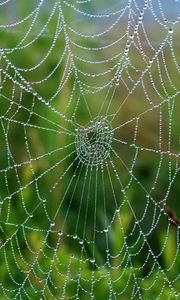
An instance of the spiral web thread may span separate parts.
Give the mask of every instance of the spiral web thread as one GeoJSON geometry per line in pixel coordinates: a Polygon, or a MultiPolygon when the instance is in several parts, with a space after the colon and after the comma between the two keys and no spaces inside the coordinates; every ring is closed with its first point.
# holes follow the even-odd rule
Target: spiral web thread
{"type": "Polygon", "coordinates": [[[0,2],[0,84],[1,158],[0,175],[1,179],[0,200],[0,260],[2,267],[0,278],[0,299],[100,299],[100,295],[106,299],[168,299],[178,299],[180,291],[179,266],[179,219],[171,210],[171,201],[178,200],[176,186],[179,179],[180,138],[178,121],[180,109],[179,99],[180,60],[178,43],[180,2],[173,0],[85,1],[50,1],[42,0],[30,2],[8,0],[0,2]],[[151,171],[141,169],[142,161],[151,171]]]}

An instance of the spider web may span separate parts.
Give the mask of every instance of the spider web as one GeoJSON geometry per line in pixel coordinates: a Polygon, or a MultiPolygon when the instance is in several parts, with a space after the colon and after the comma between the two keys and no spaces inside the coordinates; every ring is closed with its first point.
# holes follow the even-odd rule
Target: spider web
{"type": "Polygon", "coordinates": [[[0,105],[1,137],[0,196],[0,261],[2,265],[0,279],[1,299],[101,299],[178,299],[179,291],[179,220],[171,208],[177,204],[179,173],[180,138],[178,121],[180,109],[179,96],[179,23],[180,1],[147,0],[111,1],[102,0],[66,1],[37,1],[5,0],[0,2],[0,105]]]}

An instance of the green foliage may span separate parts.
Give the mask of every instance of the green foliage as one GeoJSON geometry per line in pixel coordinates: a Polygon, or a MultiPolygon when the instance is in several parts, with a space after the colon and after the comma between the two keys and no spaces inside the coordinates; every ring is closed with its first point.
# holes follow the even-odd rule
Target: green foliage
{"type": "MultiPolygon", "coordinates": [[[[107,202],[108,220],[113,220],[113,224],[108,234],[109,247],[115,258],[109,262],[111,268],[105,263],[107,257],[103,250],[104,240],[97,241],[95,250],[97,264],[102,267],[97,268],[96,263],[93,268],[90,259],[92,255],[92,247],[86,244],[87,257],[80,257],[78,244],[70,242],[68,238],[64,238],[55,258],[52,250],[45,246],[47,225],[43,216],[44,211],[38,210],[33,221],[29,221],[28,226],[32,228],[41,227],[42,231],[23,232],[21,225],[23,221],[23,211],[21,195],[15,195],[11,208],[11,218],[9,223],[17,224],[17,228],[1,224],[0,240],[2,253],[0,257],[0,282],[4,283],[8,289],[13,290],[12,282],[9,281],[8,265],[13,265],[13,276],[17,282],[21,282],[23,277],[19,269],[30,275],[31,280],[36,288],[36,294],[31,294],[35,291],[25,285],[25,291],[32,296],[34,300],[40,299],[43,288],[47,284],[43,279],[40,283],[30,270],[30,266],[36,258],[38,252],[41,248],[43,255],[38,257],[39,263],[45,273],[52,269],[52,277],[59,289],[55,289],[51,282],[48,283],[56,297],[62,297],[66,286],[66,297],[73,297],[78,290],[79,299],[90,299],[91,290],[93,285],[95,299],[109,299],[110,291],[108,283],[113,284],[112,299],[130,300],[133,287],[140,288],[136,295],[140,293],[145,300],[160,299],[177,299],[176,294],[171,291],[163,273],[154,267],[152,274],[148,273],[153,265],[153,260],[149,260],[145,274],[141,274],[137,266],[141,266],[147,255],[146,251],[142,252],[140,258],[135,257],[133,261],[134,268],[133,273],[126,249],[119,253],[125,241],[125,237],[128,236],[127,241],[132,256],[139,249],[143,239],[137,244],[131,238],[130,233],[133,227],[134,216],[126,200],[127,196],[138,219],[141,219],[145,206],[145,191],[139,189],[137,182],[133,181],[130,188],[126,191],[126,197],[121,197],[122,205],[120,218],[118,213],[114,215],[111,199],[107,202]],[[18,246],[20,245],[27,263],[23,261],[18,246]],[[32,251],[27,251],[25,242],[26,238],[32,251]],[[12,254],[12,247],[18,264],[16,266],[12,254]],[[70,256],[74,250],[77,257],[70,256]],[[8,239],[12,240],[3,248],[8,239]],[[17,240],[14,234],[18,230],[17,240]],[[2,259],[6,254],[7,260],[2,259]],[[125,291],[122,297],[121,291],[125,291]],[[118,266],[123,262],[122,267],[118,266]]],[[[177,238],[176,229],[172,224],[168,228],[168,220],[160,220],[162,227],[160,232],[152,233],[149,243],[154,245],[157,253],[164,247],[160,263],[170,279],[177,273],[180,262],[180,258],[176,252],[177,238]],[[173,263],[175,267],[167,271],[173,263]]],[[[65,136],[56,134],[52,135],[48,132],[39,134],[34,128],[30,128],[29,135],[32,142],[30,146],[32,155],[37,158],[40,153],[47,153],[61,145],[65,145],[71,138],[67,141],[65,136]]],[[[137,161],[136,174],[144,187],[149,190],[155,177],[160,157],[149,159],[149,154],[143,153],[142,159],[137,161]]],[[[27,47],[22,56],[8,54],[9,58],[14,62],[24,66],[39,60],[39,48],[45,53],[52,40],[51,36],[44,35],[31,47],[27,47]]],[[[19,161],[23,154],[24,140],[24,133],[18,124],[14,123],[11,127],[11,132],[9,137],[15,160],[19,161]]],[[[141,145],[146,145],[148,136],[152,145],[157,144],[158,136],[152,129],[154,120],[150,115],[144,122],[139,141],[141,145]]],[[[166,190],[169,166],[168,156],[162,163],[161,179],[158,183],[159,189],[151,192],[153,198],[162,198],[166,190]]],[[[79,179],[79,183],[73,199],[74,203],[69,213],[68,225],[70,233],[74,227],[74,221],[77,217],[78,212],[76,204],[80,201],[81,190],[84,179],[84,172],[79,179]]],[[[64,186],[60,186],[58,192],[54,193],[47,205],[50,216],[54,215],[62,195],[69,181],[74,170],[72,170],[66,179],[64,186]]],[[[20,27],[19,33],[0,31],[1,47],[10,47],[15,45],[22,35],[23,28],[20,27]]],[[[59,155],[58,153],[51,156],[32,162],[35,175],[37,176],[50,166],[55,157],[59,155]]],[[[180,203],[177,196],[180,192],[178,175],[173,185],[173,192],[168,196],[168,201],[180,217],[180,203]]],[[[28,187],[23,193],[24,202],[29,212],[33,210],[34,204],[38,203],[36,191],[28,187]]],[[[179,115],[180,103],[176,103],[175,115],[172,124],[172,132],[174,143],[171,148],[175,148],[179,142],[179,115]]],[[[56,99],[55,106],[63,111],[67,104],[71,89],[72,75],[60,99],[56,99]]],[[[58,72],[51,80],[48,87],[43,85],[39,88],[38,93],[50,97],[58,81],[58,72]]],[[[56,59],[63,48],[62,41],[58,40],[57,45],[45,70],[48,73],[56,63],[56,59]]],[[[34,177],[28,164],[24,165],[19,173],[20,179],[23,186],[34,177]]],[[[7,162],[7,148],[3,131],[1,130],[0,140],[2,145],[1,149],[0,164],[2,170],[7,162]]],[[[36,106],[36,112],[40,112],[49,120],[57,121],[54,113],[39,102],[36,106]]],[[[48,198],[48,190],[53,184],[54,180],[53,176],[48,182],[44,178],[40,184],[40,189],[44,198],[48,198]]],[[[142,110],[139,100],[140,92],[126,108],[126,113],[132,110],[142,110]]],[[[8,176],[8,180],[11,184],[12,192],[16,190],[17,182],[16,174],[12,172],[8,176]]],[[[2,93],[0,95],[1,115],[8,111],[7,101],[2,93]]],[[[148,232],[152,226],[152,219],[147,217],[141,224],[144,232],[148,232]]],[[[1,174],[1,198],[5,197],[7,192],[5,183],[4,174],[1,174]]],[[[33,115],[32,123],[42,127],[46,125],[46,121],[33,115]]],[[[82,124],[86,122],[86,113],[80,105],[79,120],[82,124]]],[[[95,113],[98,108],[98,99],[88,98],[95,113]]],[[[47,241],[53,248],[58,239],[56,232],[47,241]]],[[[89,209],[93,211],[94,195],[90,195],[89,204],[89,209]]],[[[11,97],[9,80],[5,85],[7,97],[11,97]]],[[[126,154],[122,147],[121,152],[125,160],[132,159],[131,154],[126,154]]],[[[127,126],[126,135],[132,140],[132,128],[127,126]]],[[[18,116],[22,122],[28,118],[25,111],[18,116]]],[[[114,187],[117,198],[119,200],[118,189],[119,183],[114,181],[114,187]]],[[[60,174],[67,168],[68,162],[65,161],[61,166],[60,174]]],[[[87,220],[90,238],[92,233],[91,220],[87,220]]],[[[28,107],[31,99],[27,93],[26,101],[23,105],[28,107]]],[[[102,213],[99,209],[99,227],[103,222],[102,213]]],[[[49,291],[45,288],[46,299],[52,299],[49,291]]],[[[118,96],[122,92],[118,90],[114,107],[118,106],[118,96]]],[[[7,214],[7,210],[2,210],[1,215],[2,221],[7,214]]],[[[53,20],[50,24],[50,32],[56,28],[53,20]]],[[[176,161],[171,165],[172,173],[176,171],[176,161]]],[[[72,126],[62,121],[61,125],[67,129],[72,126]]],[[[81,237],[83,230],[83,224],[81,223],[78,229],[81,237]]],[[[62,208],[62,215],[67,211],[67,202],[62,208]]],[[[122,181],[127,182],[126,174],[122,172],[122,181]]],[[[164,126],[168,129],[168,119],[164,119],[164,126]]],[[[71,150],[65,149],[62,157],[68,154],[71,150]]],[[[13,297],[13,291],[7,291],[8,297],[13,297]]],[[[172,94],[172,87],[168,84],[168,92],[172,94]]],[[[8,127],[8,121],[3,120],[3,126],[8,127]]],[[[6,299],[1,290],[0,299],[6,299]]],[[[107,185],[105,181],[105,189],[109,198],[107,185]]],[[[92,184],[95,184],[95,177],[93,173],[92,184]]],[[[70,189],[67,197],[71,197],[72,191],[70,189]]],[[[164,115],[169,108],[164,106],[164,115]]],[[[22,10],[28,9],[24,3],[22,10]]],[[[157,87],[162,90],[160,81],[157,87]]],[[[155,66],[151,72],[157,72],[155,66]]],[[[36,74],[36,79],[40,78],[40,74],[36,74]]],[[[122,122],[124,117],[124,112],[122,112],[122,122]]],[[[61,225],[61,218],[57,220],[61,225]]],[[[65,67],[64,61],[61,70],[65,67]]],[[[43,18],[47,18],[45,12],[43,18]]]]}

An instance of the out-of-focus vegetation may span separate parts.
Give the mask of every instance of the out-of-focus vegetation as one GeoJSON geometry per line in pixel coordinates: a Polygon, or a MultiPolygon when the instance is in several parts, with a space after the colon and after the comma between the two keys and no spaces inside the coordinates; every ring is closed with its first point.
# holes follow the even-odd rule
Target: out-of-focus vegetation
{"type": "MultiPolygon", "coordinates": [[[[156,219],[161,215],[157,231],[152,229],[152,234],[147,238],[149,245],[157,256],[163,247],[162,255],[156,258],[161,268],[153,267],[155,257],[150,256],[145,267],[141,268],[147,256],[149,248],[144,246],[140,254],[133,257],[133,253],[137,253],[143,238],[136,244],[139,234],[139,227],[132,238],[131,234],[134,224],[134,218],[128,205],[123,205],[121,213],[121,224],[112,204],[112,193],[109,186],[109,179],[105,180],[107,216],[109,223],[113,220],[108,235],[110,254],[115,257],[109,261],[105,251],[105,240],[98,236],[95,247],[96,264],[93,272],[90,260],[93,255],[93,250],[90,244],[84,241],[86,252],[82,259],[80,251],[81,248],[77,239],[72,242],[72,237],[77,220],[79,205],[85,174],[85,169],[80,173],[77,188],[69,190],[53,230],[46,240],[46,236],[49,226],[49,221],[42,206],[36,210],[33,216],[25,223],[25,227],[21,227],[28,214],[24,211],[32,212],[41,199],[46,199],[46,209],[50,220],[57,211],[60,200],[71,179],[76,166],[70,170],[64,180],[60,182],[55,190],[50,195],[49,190],[68,167],[76,156],[75,152],[60,165],[60,169],[55,169],[50,176],[44,176],[38,183],[39,196],[35,185],[30,185],[24,192],[15,194],[11,200],[2,201],[0,241],[0,281],[1,288],[0,299],[5,299],[3,288],[8,296],[13,298],[16,293],[13,289],[22,286],[24,274],[28,274],[31,285],[26,282],[23,289],[34,299],[40,299],[43,290],[47,299],[52,299],[52,293],[57,298],[62,297],[66,286],[66,297],[73,297],[77,292],[78,281],[83,289],[78,291],[78,299],[90,299],[92,284],[92,276],[94,276],[94,299],[110,299],[109,284],[113,286],[112,299],[130,299],[132,292],[135,277],[140,278],[135,289],[139,286],[142,299],[177,299],[176,293],[171,290],[165,278],[167,276],[170,282],[178,275],[180,260],[176,255],[177,237],[177,226],[171,224],[168,228],[168,216],[162,212],[158,206],[156,213],[156,219]],[[64,220],[72,194],[73,202],[68,213],[65,231],[71,235],[62,235],[55,257],[53,253],[59,239],[58,231],[64,220]],[[129,252],[133,258],[133,273],[126,248],[119,253],[124,241],[126,235],[129,252]],[[47,274],[50,269],[54,284],[47,278],[47,274]],[[176,257],[175,266],[170,267],[176,257]],[[30,268],[34,264],[34,271],[30,268]],[[34,263],[37,259],[38,264],[34,263]]],[[[35,158],[72,142],[74,137],[58,133],[51,121],[56,123],[68,130],[74,130],[73,125],[57,115],[48,107],[37,100],[32,109],[32,94],[23,91],[22,103],[20,103],[20,89],[12,81],[21,81],[2,56],[1,68],[6,70],[13,80],[7,78],[2,74],[3,85],[0,96],[1,121],[0,142],[1,146],[0,163],[0,170],[30,160],[27,145],[26,136],[31,156],[35,158]],[[35,126],[53,129],[44,131],[35,126]],[[29,120],[29,112],[31,108],[34,113],[29,120]],[[27,126],[27,119],[31,126],[27,126]],[[13,95],[13,86],[16,90],[13,95]],[[39,114],[45,118],[39,118],[39,114]]],[[[138,220],[142,218],[147,202],[147,191],[151,191],[151,197],[161,203],[166,194],[170,183],[170,179],[176,171],[178,160],[172,153],[179,153],[179,121],[180,103],[175,96],[174,103],[175,107],[172,114],[171,133],[169,127],[170,116],[168,111],[171,100],[162,106],[163,121],[162,143],[163,151],[168,151],[168,137],[170,133],[171,145],[169,154],[164,154],[157,183],[155,189],[151,189],[157,174],[161,155],[150,151],[143,150],[138,156],[134,172],[140,183],[146,189],[142,190],[134,179],[126,193],[138,220]]],[[[44,156],[40,159],[33,160],[31,164],[22,164],[20,169],[14,167],[7,172],[0,172],[0,195],[2,200],[50,168],[56,162],[75,150],[73,145],[58,152],[44,156]]],[[[52,20],[49,27],[49,31],[43,34],[35,43],[19,53],[7,53],[7,57],[15,65],[24,68],[36,64],[49,47],[53,40],[51,33],[55,30],[56,22],[52,20]]],[[[154,109],[147,114],[139,123],[139,129],[136,141],[139,147],[156,149],[159,144],[159,125],[160,116],[158,111],[154,109]]],[[[147,109],[144,95],[140,88],[133,93],[116,118],[113,125],[123,124],[147,109]]],[[[40,80],[41,74],[48,74],[55,66],[64,46],[63,36],[57,42],[46,63],[36,72],[21,72],[27,81],[40,80]]],[[[67,57],[66,55],[60,69],[51,76],[47,83],[37,86],[36,91],[46,99],[51,97],[58,84],[64,70],[67,57]]],[[[14,47],[22,37],[24,31],[21,25],[19,31],[1,29],[0,34],[0,47],[14,47]]],[[[73,73],[61,93],[52,102],[52,106],[60,111],[64,111],[68,103],[74,80],[73,73]]],[[[167,199],[168,204],[178,217],[180,217],[180,205],[178,199],[180,192],[179,173],[177,173],[167,199]]],[[[116,137],[131,144],[134,136],[134,121],[116,131],[116,137]]],[[[134,149],[127,151],[127,147],[122,145],[114,145],[116,150],[127,164],[131,165],[134,155],[134,149]]],[[[170,58],[170,50],[167,46],[164,52],[168,68],[173,76],[174,85],[177,86],[179,81],[176,67],[170,58]]],[[[152,219],[155,205],[149,205],[149,213],[140,225],[145,234],[152,228],[152,219]]],[[[86,97],[94,118],[102,102],[101,96],[94,98],[92,94],[86,97]]],[[[163,87],[158,74],[158,65],[154,62],[151,75],[158,91],[165,98],[163,87]]],[[[99,200],[97,205],[98,213],[97,227],[102,231],[104,218],[101,200],[102,185],[98,189],[99,200]]],[[[119,85],[113,99],[112,114],[118,109],[121,99],[126,92],[119,85]]],[[[118,159],[114,158],[115,164],[120,175],[123,185],[128,183],[129,175],[125,167],[120,164],[118,159]]],[[[78,123],[85,124],[89,122],[86,109],[83,101],[78,108],[78,123]]],[[[119,184],[112,171],[111,176],[119,206],[123,201],[123,195],[119,184]]],[[[82,211],[78,227],[79,236],[83,237],[86,203],[82,203],[82,211]]],[[[86,227],[86,240],[93,238],[92,217],[88,215],[86,227]]],[[[166,91],[169,95],[173,95],[173,89],[165,74],[163,80],[166,87],[166,91]]],[[[71,119],[75,106],[78,93],[67,113],[67,118],[71,119]]],[[[130,54],[133,64],[137,67],[141,62],[141,58],[133,55],[133,50],[130,54]]],[[[88,210],[94,212],[94,194],[90,193],[88,210]]],[[[158,97],[151,85],[153,105],[158,104],[158,97]]],[[[22,290],[18,299],[26,299],[28,295],[22,290]]],[[[95,187],[95,173],[93,169],[91,185],[95,187]]],[[[97,41],[89,42],[89,47],[95,47],[97,41]]],[[[176,46],[176,53],[180,59],[179,46],[176,46]]],[[[160,68],[165,72],[161,56],[160,68]]],[[[173,284],[178,292],[178,281],[173,284]]],[[[154,27],[154,36],[158,35],[154,27]]],[[[45,12],[42,21],[47,17],[45,12]]],[[[79,68],[84,66],[81,61],[79,68]]],[[[144,78],[147,83],[150,78],[144,78]]]]}

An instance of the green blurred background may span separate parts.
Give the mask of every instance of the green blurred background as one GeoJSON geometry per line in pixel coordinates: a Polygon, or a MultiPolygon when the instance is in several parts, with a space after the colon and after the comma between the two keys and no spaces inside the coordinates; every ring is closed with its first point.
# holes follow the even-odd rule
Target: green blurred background
{"type": "MultiPolygon", "coordinates": [[[[89,124],[91,118],[77,84],[71,97],[76,78],[74,71],[67,75],[71,68],[67,50],[60,65],[45,82],[41,82],[56,66],[64,51],[66,37],[61,27],[57,39],[46,60],[38,68],[34,68],[45,56],[53,43],[54,34],[57,30],[58,12],[54,14],[45,31],[31,44],[46,22],[55,2],[43,6],[33,28],[18,50],[11,53],[10,48],[16,47],[30,27],[32,20],[16,26],[0,28],[0,49],[7,48],[1,55],[1,80],[0,103],[1,110],[0,151],[0,194],[1,198],[0,233],[0,299],[68,299],[72,297],[76,299],[92,299],[92,286],[95,299],[130,299],[134,294],[134,299],[157,299],[177,299],[179,291],[178,275],[180,270],[178,223],[180,216],[180,205],[178,199],[180,192],[179,177],[179,118],[180,106],[178,90],[179,86],[179,75],[173,59],[172,50],[168,43],[152,63],[150,73],[144,76],[143,82],[152,102],[147,104],[147,96],[143,93],[142,82],[131,95],[113,120],[112,115],[117,112],[128,92],[120,78],[114,94],[112,89],[113,99],[107,114],[110,97],[104,102],[108,89],[95,93],[89,92],[85,96],[93,119],[104,103],[101,114],[107,116],[113,128],[120,126],[114,133],[113,148],[120,156],[122,161],[111,153],[112,160],[120,177],[120,182],[116,177],[112,167],[109,167],[109,178],[106,166],[104,168],[105,179],[103,184],[101,177],[102,173],[101,168],[89,168],[86,178],[86,167],[77,161],[75,143],[75,128],[89,124]],[[94,220],[95,198],[97,196],[96,233],[95,242],[91,242],[94,236],[94,220]],[[159,132],[160,110],[162,114],[161,151],[157,152],[160,136],[159,132]],[[148,245],[145,241],[136,222],[134,214],[139,222],[141,229],[147,236],[148,245]],[[63,87],[57,95],[53,96],[58,87],[64,81],[63,87]],[[129,173],[135,158],[134,177],[129,173]],[[74,173],[77,180],[68,188],[74,173]],[[134,143],[135,130],[139,116],[137,136],[134,143]],[[36,93],[27,91],[31,85],[36,93]],[[89,187],[90,192],[87,206],[87,192],[89,187]],[[176,217],[176,222],[172,223],[170,217],[176,217]],[[104,231],[105,225],[109,226],[108,233],[104,231]],[[43,103],[42,99],[47,99],[48,106],[43,103]],[[168,204],[168,209],[163,207],[164,202],[168,204]],[[24,68],[33,68],[29,71],[23,71],[24,68]],[[106,218],[103,203],[105,198],[106,218]],[[110,177],[114,191],[113,195],[110,181],[110,177]],[[86,194],[82,194],[83,184],[86,194]],[[167,69],[170,75],[172,82],[167,75],[167,69]],[[116,207],[113,197],[118,201],[116,207]],[[30,42],[28,47],[22,46],[30,42]],[[56,187],[50,192],[56,182],[56,187]],[[139,150],[136,157],[137,146],[139,150]]],[[[116,64],[119,58],[108,59],[125,50],[127,39],[113,48],[100,51],[87,52],[72,45],[71,49],[74,55],[91,61],[109,60],[105,63],[92,65],[75,58],[76,67],[83,72],[97,73],[108,70],[116,64]]],[[[137,81],[140,74],[134,70],[146,70],[146,64],[136,47],[132,46],[128,54],[131,64],[122,59],[122,77],[131,90],[132,84],[127,72],[137,81]]],[[[1,24],[12,23],[19,16],[26,16],[31,10],[36,1],[29,2],[17,1],[16,6],[7,5],[0,10],[1,24]]],[[[100,27],[94,22],[90,29],[84,18],[80,19],[71,13],[67,6],[63,6],[64,19],[69,26],[91,33],[100,27]]],[[[165,28],[149,20],[145,26],[154,47],[158,49],[167,33],[165,28]]],[[[86,85],[97,86],[109,82],[114,74],[113,71],[103,76],[96,78],[86,76],[79,72],[78,79],[86,85]]],[[[72,41],[87,47],[96,48],[102,46],[101,41],[94,39],[77,38],[69,31],[72,41]]],[[[105,37],[110,41],[116,40],[126,29],[126,19],[120,25],[105,37]]],[[[180,48],[178,42],[179,28],[175,26],[173,37],[173,47],[177,62],[180,61],[180,48]]],[[[144,44],[143,52],[153,57],[148,45],[144,44]]],[[[140,28],[140,38],[142,42],[147,43],[140,28]]],[[[94,7],[89,6],[89,13],[96,12],[94,7]]],[[[108,23],[100,26],[108,27],[108,23]]],[[[114,1],[112,7],[118,4],[114,1]]]]}

